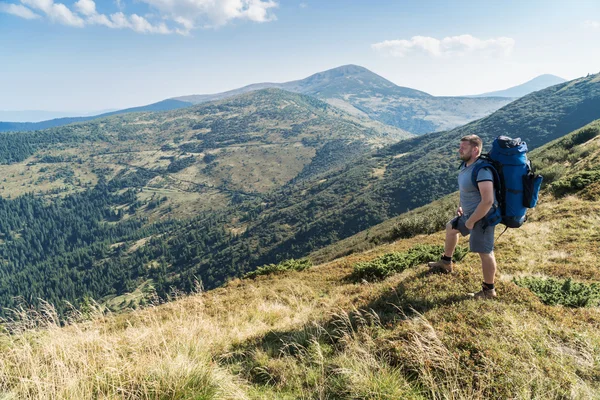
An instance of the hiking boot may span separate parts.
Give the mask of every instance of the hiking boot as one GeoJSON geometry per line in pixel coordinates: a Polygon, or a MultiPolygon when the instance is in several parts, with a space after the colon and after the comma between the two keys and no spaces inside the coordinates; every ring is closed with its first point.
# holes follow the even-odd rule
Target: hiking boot
{"type": "Polygon", "coordinates": [[[440,259],[440,260],[433,262],[428,262],[428,267],[429,267],[431,272],[433,272],[452,273],[454,264],[453,262],[440,259]]]}
{"type": "Polygon", "coordinates": [[[477,300],[484,300],[493,299],[497,297],[497,295],[495,289],[488,289],[482,286],[482,290],[478,292],[474,293],[469,293],[468,295],[477,300]]]}

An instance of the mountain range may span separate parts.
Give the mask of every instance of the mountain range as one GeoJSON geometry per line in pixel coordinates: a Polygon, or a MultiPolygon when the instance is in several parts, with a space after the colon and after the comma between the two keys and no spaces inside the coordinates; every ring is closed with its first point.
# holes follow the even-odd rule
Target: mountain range
{"type": "Polygon", "coordinates": [[[192,104],[172,99],[167,99],[162,101],[144,106],[130,108],[108,112],[92,116],[70,117],[56,118],[44,121],[36,122],[4,122],[0,121],[0,132],[32,131],[36,130],[40,130],[67,125],[72,123],[88,121],[113,115],[125,114],[133,112],[162,111],[166,111],[190,106],[192,104]]]}
{"type": "Polygon", "coordinates": [[[398,127],[412,133],[419,134],[452,128],[482,117],[507,104],[511,100],[500,98],[488,98],[474,99],[459,97],[437,97],[418,90],[398,86],[365,68],[354,65],[346,65],[312,75],[305,79],[283,83],[263,83],[251,85],[231,91],[212,95],[197,95],[178,97],[174,99],[195,103],[210,101],[251,91],[267,88],[276,88],[314,96],[355,115],[371,118],[386,124],[398,127]]]}
{"type": "Polygon", "coordinates": [[[277,88],[293,92],[314,96],[357,116],[374,119],[383,123],[398,127],[409,132],[417,134],[452,128],[485,116],[508,103],[511,99],[495,98],[478,98],[491,96],[508,97],[519,97],[528,91],[538,90],[556,83],[560,78],[544,75],[516,88],[507,89],[507,93],[503,95],[496,94],[459,97],[435,97],[421,91],[398,86],[382,77],[362,67],[354,65],[347,65],[315,74],[305,79],[283,83],[260,83],[221,93],[209,95],[194,95],[178,97],[143,106],[119,110],[94,116],[60,118],[34,123],[0,122],[0,131],[29,131],[61,126],[72,123],[86,121],[107,116],[133,112],[156,111],[165,111],[187,107],[191,105],[223,99],[247,92],[268,88],[277,88]],[[509,95],[516,89],[515,96],[509,95]]]}

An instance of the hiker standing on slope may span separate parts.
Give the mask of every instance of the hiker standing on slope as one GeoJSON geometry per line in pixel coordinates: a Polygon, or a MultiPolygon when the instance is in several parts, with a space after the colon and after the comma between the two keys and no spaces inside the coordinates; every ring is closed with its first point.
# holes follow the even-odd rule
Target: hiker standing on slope
{"type": "Polygon", "coordinates": [[[469,135],[461,138],[459,150],[460,157],[463,161],[458,178],[460,197],[460,204],[457,211],[457,216],[446,225],[446,233],[444,254],[439,261],[427,263],[432,271],[440,271],[446,273],[452,272],[454,265],[452,257],[460,235],[465,236],[470,235],[469,243],[471,252],[478,253],[482,261],[483,281],[482,290],[471,295],[479,299],[488,299],[496,297],[494,282],[496,270],[496,262],[494,254],[494,226],[484,226],[483,218],[487,215],[495,201],[494,188],[494,177],[489,168],[483,168],[479,170],[476,180],[478,188],[472,183],[472,175],[475,164],[484,161],[478,159],[482,151],[482,140],[476,135],[469,135]]]}

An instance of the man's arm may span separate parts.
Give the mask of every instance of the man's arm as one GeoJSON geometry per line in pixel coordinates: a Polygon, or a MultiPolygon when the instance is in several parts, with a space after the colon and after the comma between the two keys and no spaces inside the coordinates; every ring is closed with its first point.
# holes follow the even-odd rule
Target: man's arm
{"type": "Polygon", "coordinates": [[[480,191],[482,199],[473,213],[468,219],[464,225],[469,229],[473,229],[474,224],[478,221],[482,219],[488,212],[492,206],[494,202],[494,190],[492,181],[483,181],[478,183],[479,191],[480,191]]]}

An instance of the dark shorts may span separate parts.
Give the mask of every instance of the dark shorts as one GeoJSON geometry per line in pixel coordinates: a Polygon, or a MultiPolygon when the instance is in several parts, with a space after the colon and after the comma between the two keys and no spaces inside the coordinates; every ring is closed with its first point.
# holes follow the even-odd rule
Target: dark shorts
{"type": "Polygon", "coordinates": [[[478,221],[474,226],[472,230],[467,229],[465,225],[468,217],[464,215],[460,217],[456,217],[450,221],[452,228],[458,230],[462,236],[470,235],[469,242],[471,252],[490,254],[494,249],[494,226],[488,226],[483,229],[483,221],[478,221]]]}

